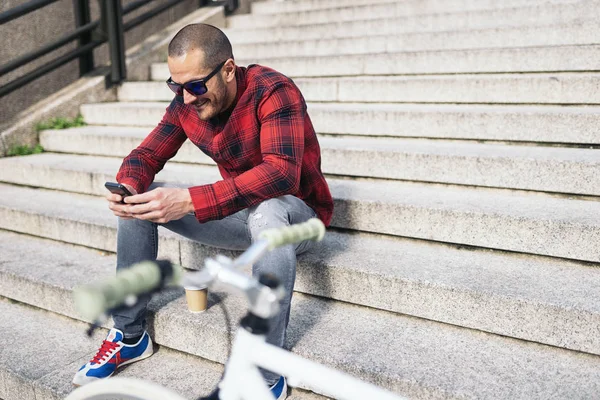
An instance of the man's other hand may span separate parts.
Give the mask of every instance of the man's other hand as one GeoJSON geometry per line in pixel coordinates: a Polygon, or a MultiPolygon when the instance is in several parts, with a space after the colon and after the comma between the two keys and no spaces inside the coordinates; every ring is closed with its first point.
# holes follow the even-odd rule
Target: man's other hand
{"type": "Polygon", "coordinates": [[[161,187],[144,193],[126,197],[124,201],[126,204],[125,208],[127,216],[139,219],[151,221],[157,223],[166,223],[170,221],[180,219],[187,214],[194,211],[192,200],[188,189],[178,188],[163,188],[161,187]]]}
{"type": "MultiPolygon", "coordinates": [[[[131,215],[127,211],[128,206],[121,202],[125,198],[120,195],[112,193],[110,193],[105,197],[109,202],[109,209],[113,211],[113,214],[121,218],[126,219],[133,219],[131,215]]],[[[137,191],[131,186],[127,184],[123,184],[133,195],[137,195],[137,191]]]]}

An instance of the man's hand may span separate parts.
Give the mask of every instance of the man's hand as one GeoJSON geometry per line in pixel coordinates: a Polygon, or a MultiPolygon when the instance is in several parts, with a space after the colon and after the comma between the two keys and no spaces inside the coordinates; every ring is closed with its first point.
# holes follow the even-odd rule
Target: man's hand
{"type": "MultiPolygon", "coordinates": [[[[109,209],[113,211],[113,214],[121,218],[126,219],[133,219],[131,215],[127,211],[128,206],[120,202],[125,198],[117,194],[109,193],[106,198],[109,202],[109,209]]],[[[127,184],[123,184],[133,195],[137,195],[137,191],[131,186],[127,184]]]]}
{"type": "Polygon", "coordinates": [[[151,191],[144,193],[126,197],[124,200],[126,204],[125,211],[128,217],[151,221],[157,223],[165,223],[173,220],[177,220],[189,213],[194,211],[192,200],[188,189],[176,188],[158,188],[151,191]]]}

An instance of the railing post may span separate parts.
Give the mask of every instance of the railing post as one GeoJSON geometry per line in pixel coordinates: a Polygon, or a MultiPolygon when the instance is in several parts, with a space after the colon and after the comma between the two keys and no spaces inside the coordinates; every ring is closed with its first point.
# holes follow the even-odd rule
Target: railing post
{"type": "Polygon", "coordinates": [[[227,0],[226,2],[225,9],[226,15],[229,15],[233,13],[239,6],[239,1],[237,0],[227,0]]]}
{"type": "MultiPolygon", "coordinates": [[[[74,11],[76,28],[86,25],[91,22],[89,0],[73,0],[74,11]]],[[[91,51],[79,57],[79,64],[80,76],[82,76],[94,69],[94,64],[93,51],[91,51]]],[[[79,38],[79,47],[83,47],[92,41],[92,32],[83,33],[79,38]]]]}
{"type": "Polygon", "coordinates": [[[102,24],[108,38],[111,66],[111,83],[118,84],[126,79],[125,49],[124,42],[123,16],[121,2],[120,0],[101,0],[102,24]]]}

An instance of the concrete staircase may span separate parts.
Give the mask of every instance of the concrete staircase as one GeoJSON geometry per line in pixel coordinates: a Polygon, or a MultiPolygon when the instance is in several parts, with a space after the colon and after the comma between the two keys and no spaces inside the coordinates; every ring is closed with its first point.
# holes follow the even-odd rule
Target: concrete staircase
{"type": "MultiPolygon", "coordinates": [[[[287,346],[294,352],[412,398],[593,399],[600,393],[600,166],[600,31],[597,27],[600,1],[580,0],[296,0],[255,2],[252,14],[228,18],[228,31],[238,64],[261,63],[287,73],[302,89],[321,142],[324,168],[336,203],[333,227],[316,251],[300,258],[287,346]]],[[[169,74],[165,64],[151,66],[152,82],[127,82],[119,90],[119,103],[85,104],[80,109],[89,127],[41,132],[41,142],[48,153],[0,160],[0,308],[5,318],[0,319],[0,399],[59,399],[69,392],[72,375],[93,354],[103,333],[90,341],[83,339],[84,327],[69,298],[75,286],[115,274],[116,220],[105,205],[103,182],[113,179],[121,161],[160,119],[172,95],[164,83],[169,74]]],[[[160,348],[156,355],[119,373],[160,382],[190,397],[207,393],[217,380],[227,356],[228,329],[218,306],[199,316],[188,313],[179,289],[155,298],[151,305],[151,331],[160,348]]],[[[156,179],[193,185],[220,179],[213,162],[187,142],[156,179]]],[[[197,269],[214,250],[162,230],[160,255],[197,269]]],[[[244,313],[243,300],[230,295],[225,301],[234,322],[244,313]]],[[[293,399],[318,399],[319,395],[295,389],[293,399]]],[[[326,388],[302,387],[326,395],[326,388]]]]}

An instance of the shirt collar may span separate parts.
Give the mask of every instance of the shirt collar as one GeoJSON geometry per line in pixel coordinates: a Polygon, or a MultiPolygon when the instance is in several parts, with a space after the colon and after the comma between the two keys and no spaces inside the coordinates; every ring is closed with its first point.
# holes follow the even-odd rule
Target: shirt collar
{"type": "Polygon", "coordinates": [[[237,90],[235,103],[238,104],[237,103],[239,99],[245,91],[247,86],[246,77],[247,72],[245,67],[237,66],[236,67],[236,76],[237,90]]]}

